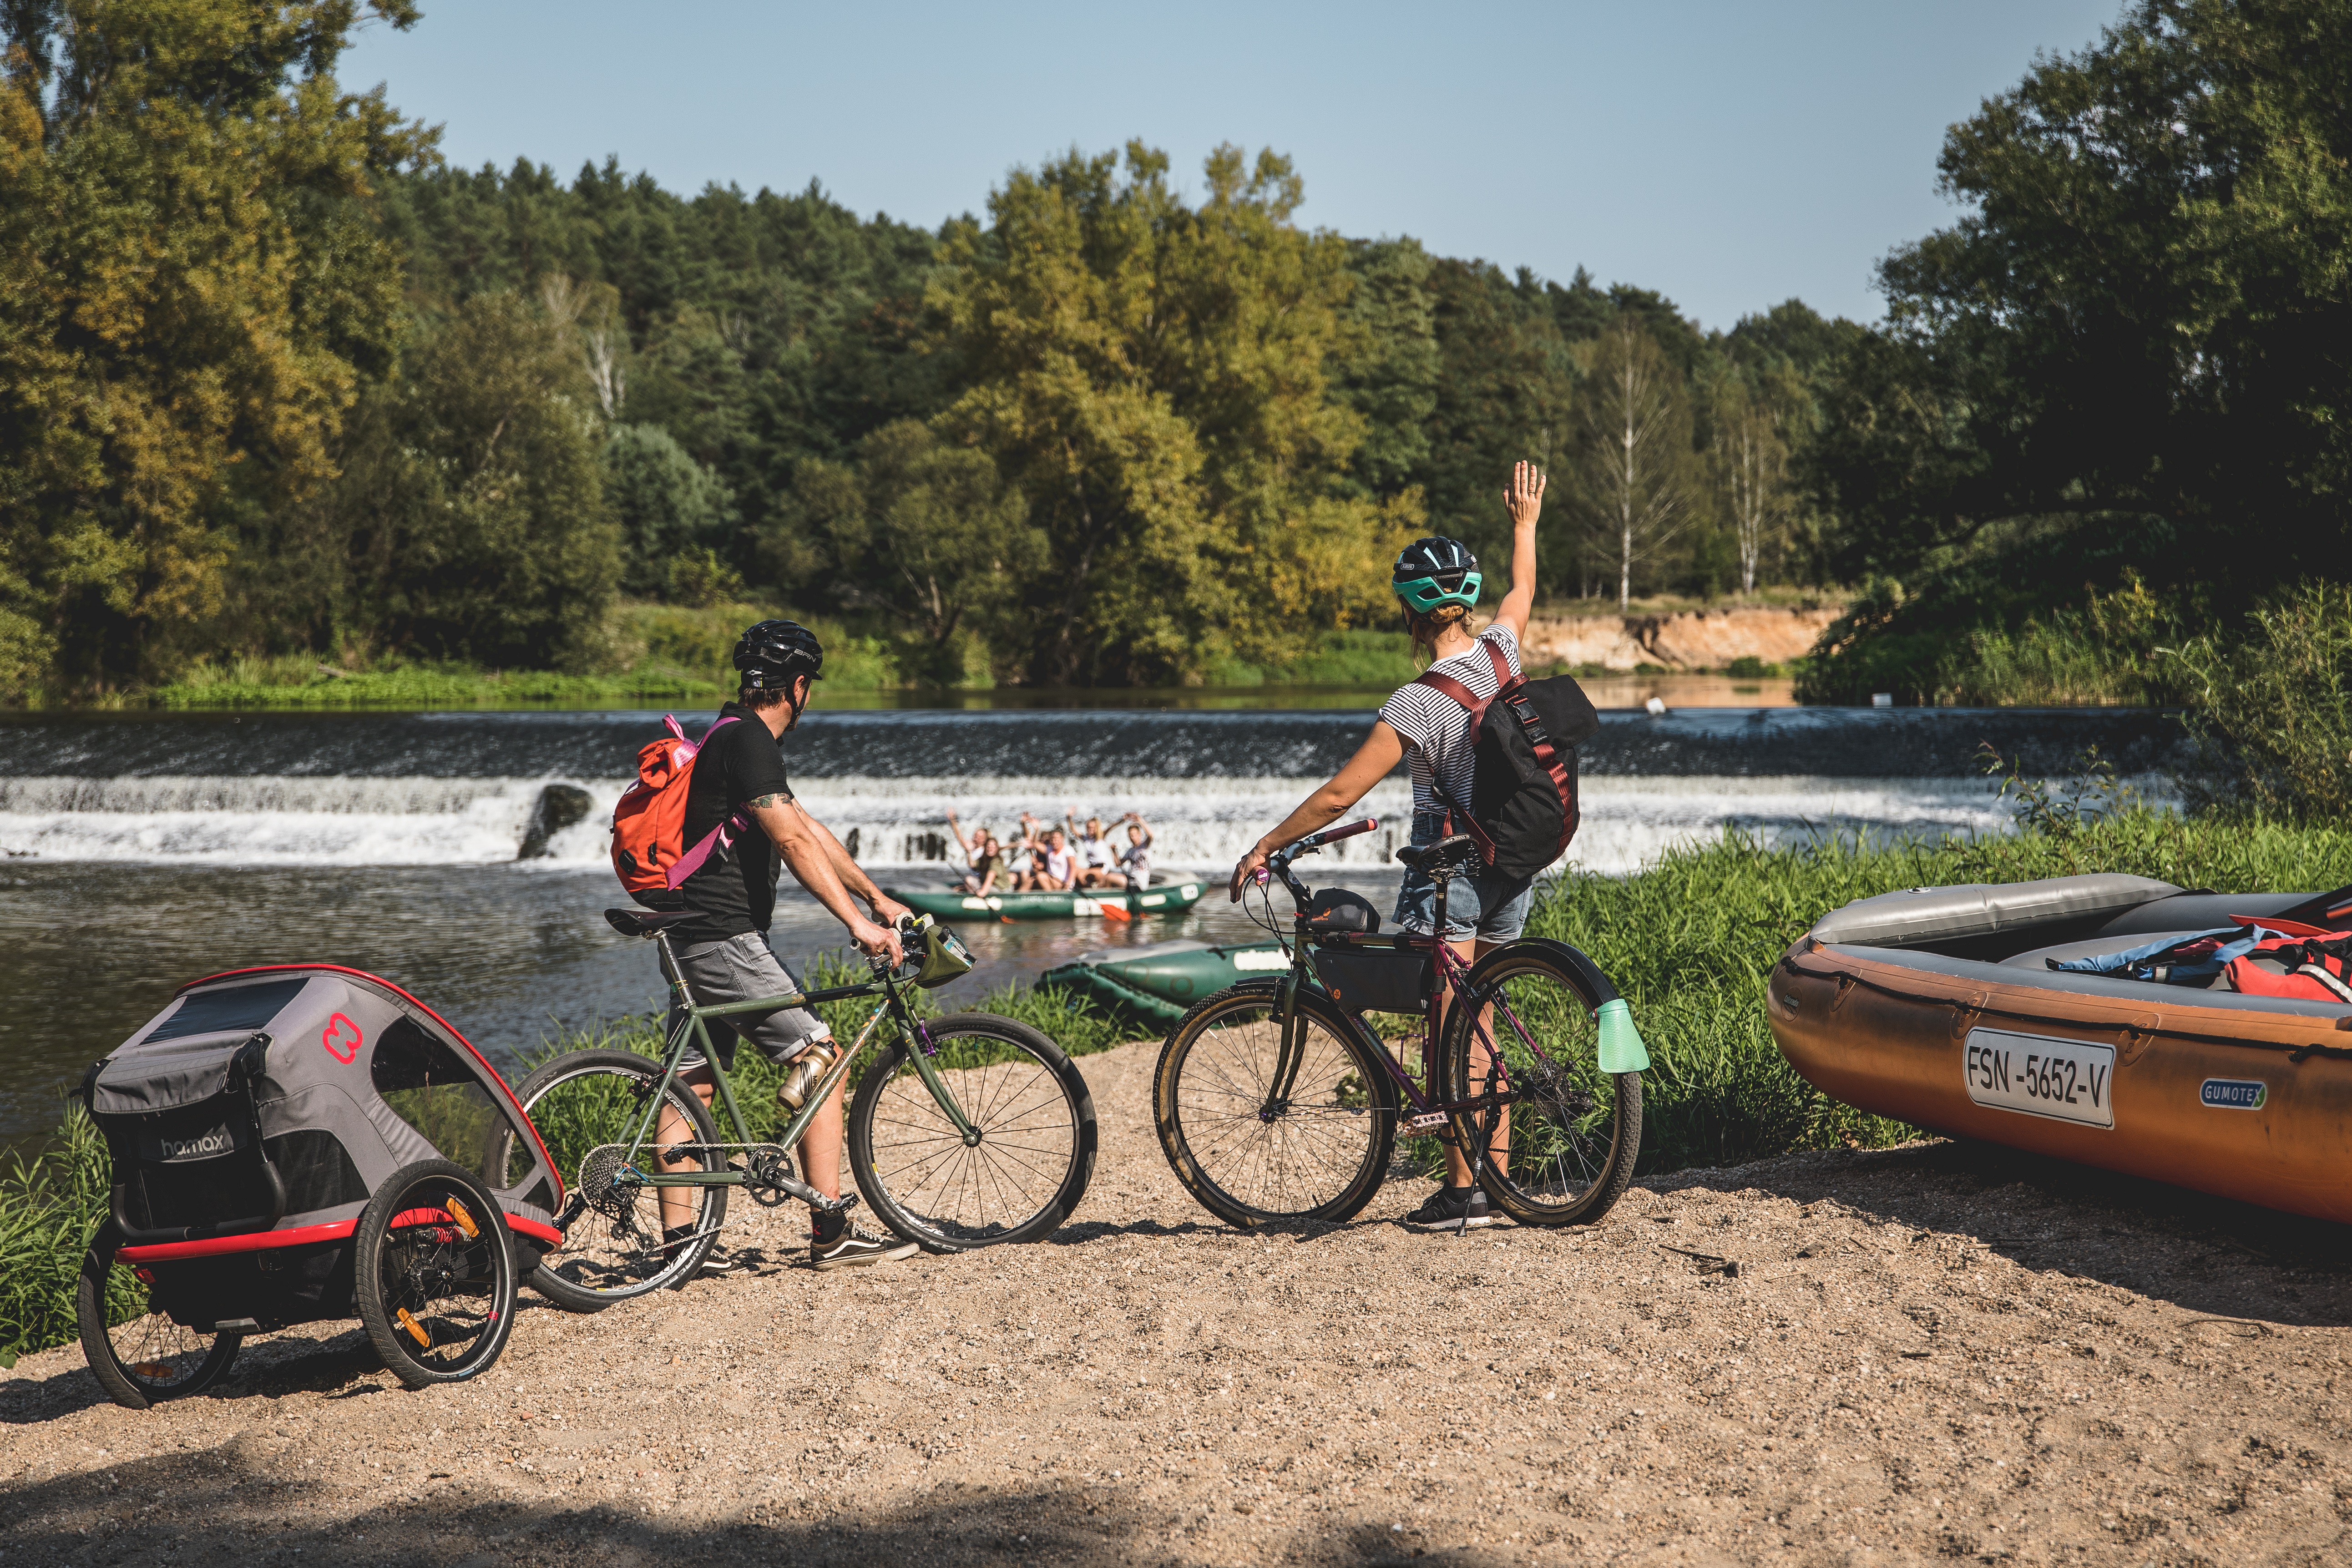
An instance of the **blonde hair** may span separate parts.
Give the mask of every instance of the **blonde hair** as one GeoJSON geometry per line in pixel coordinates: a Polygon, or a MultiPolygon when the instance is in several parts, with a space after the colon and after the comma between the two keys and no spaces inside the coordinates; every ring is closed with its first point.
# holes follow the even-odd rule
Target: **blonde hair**
{"type": "Polygon", "coordinates": [[[1412,647],[1416,654],[1426,654],[1425,662],[1433,662],[1435,658],[1434,644],[1444,629],[1467,620],[1467,606],[1457,605],[1443,605],[1426,613],[1406,606],[1405,614],[1412,647]]]}

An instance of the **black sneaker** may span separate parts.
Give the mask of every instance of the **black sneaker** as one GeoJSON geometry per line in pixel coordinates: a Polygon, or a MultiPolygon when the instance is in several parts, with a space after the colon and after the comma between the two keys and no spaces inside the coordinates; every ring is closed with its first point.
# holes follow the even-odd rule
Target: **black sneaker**
{"type": "Polygon", "coordinates": [[[813,1238],[810,1249],[813,1267],[819,1270],[868,1266],[899,1260],[911,1256],[919,1249],[915,1242],[883,1242],[864,1236],[852,1227],[845,1227],[841,1235],[829,1242],[813,1238]]]}
{"type": "Polygon", "coordinates": [[[1404,1224],[1435,1229],[1463,1227],[1466,1215],[1466,1227],[1474,1228],[1490,1226],[1495,1222],[1483,1190],[1475,1185],[1461,1188],[1442,1185],[1419,1207],[1404,1216],[1404,1224]]]}
{"type": "MultiPolygon", "coordinates": [[[[694,1278],[716,1278],[748,1271],[748,1266],[735,1257],[723,1246],[714,1241],[696,1273],[694,1278]]],[[[667,1227],[664,1232],[665,1259],[675,1247],[688,1243],[696,1233],[694,1226],[667,1227]]]]}

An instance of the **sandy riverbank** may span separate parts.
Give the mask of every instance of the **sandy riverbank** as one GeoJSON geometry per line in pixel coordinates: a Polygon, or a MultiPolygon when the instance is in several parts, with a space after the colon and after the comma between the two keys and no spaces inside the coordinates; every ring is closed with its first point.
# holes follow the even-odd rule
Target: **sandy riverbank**
{"type": "Polygon", "coordinates": [[[1423,1237],[1394,1223],[1423,1189],[1401,1180],[1352,1227],[1314,1237],[1239,1236],[1208,1222],[1168,1176],[1147,1121],[1150,1045],[1084,1059],[1103,1122],[1102,1163],[1081,1215],[1054,1243],[844,1277],[790,1268],[789,1230],[744,1230],[768,1267],[583,1319],[530,1305],[500,1366],[477,1384],[411,1394],[371,1369],[357,1334],[260,1340],[214,1394],[139,1415],[105,1404],[72,1347],[26,1359],[0,1390],[0,1542],[7,1562],[258,1563],[2312,1563],[2352,1561],[2352,1251],[2342,1230],[1948,1143],[1878,1153],[1808,1155],[1643,1183],[1600,1228],[1423,1237]]]}

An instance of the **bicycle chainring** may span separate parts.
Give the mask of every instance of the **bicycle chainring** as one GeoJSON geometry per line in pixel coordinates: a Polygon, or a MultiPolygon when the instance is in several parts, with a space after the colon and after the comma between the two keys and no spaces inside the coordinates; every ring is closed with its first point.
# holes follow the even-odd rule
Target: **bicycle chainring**
{"type": "Polygon", "coordinates": [[[792,1195],[781,1184],[782,1180],[793,1178],[794,1173],[791,1152],[780,1144],[753,1145],[749,1152],[743,1186],[746,1194],[761,1206],[773,1208],[788,1201],[792,1195]]]}

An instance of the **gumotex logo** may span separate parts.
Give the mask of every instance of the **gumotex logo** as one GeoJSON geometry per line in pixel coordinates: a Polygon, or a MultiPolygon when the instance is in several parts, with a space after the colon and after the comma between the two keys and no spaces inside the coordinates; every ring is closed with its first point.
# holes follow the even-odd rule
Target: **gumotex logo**
{"type": "Polygon", "coordinates": [[[2267,1085],[2263,1081],[2210,1079],[2203,1081],[2200,1090],[2200,1103],[2210,1108],[2252,1110],[2261,1109],[2266,1101],[2267,1085]]]}

